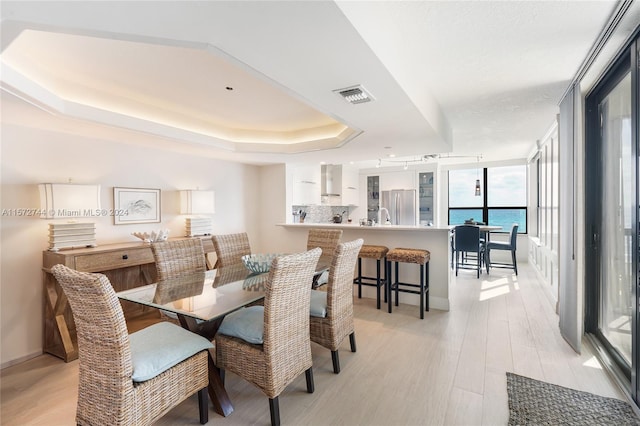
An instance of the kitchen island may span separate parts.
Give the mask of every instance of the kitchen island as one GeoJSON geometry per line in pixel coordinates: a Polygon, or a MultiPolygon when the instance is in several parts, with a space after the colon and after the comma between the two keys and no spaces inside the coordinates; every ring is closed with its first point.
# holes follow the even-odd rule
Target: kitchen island
{"type": "MultiPolygon", "coordinates": [[[[277,224],[286,230],[287,238],[294,240],[296,246],[305,246],[308,230],[312,228],[326,228],[343,230],[342,241],[349,241],[359,238],[364,238],[364,244],[375,245],[384,245],[390,249],[404,247],[430,250],[431,255],[429,264],[430,302],[430,309],[449,310],[449,285],[451,281],[450,254],[450,227],[387,225],[369,226],[361,226],[357,224],[313,223],[297,223],[295,224],[277,224]]],[[[419,270],[418,265],[400,264],[401,281],[419,283],[419,270]]],[[[400,293],[400,303],[419,305],[419,295],[400,293]]],[[[370,276],[375,276],[375,261],[363,261],[363,274],[370,276]]],[[[363,286],[363,297],[375,298],[375,288],[363,286]]]]}

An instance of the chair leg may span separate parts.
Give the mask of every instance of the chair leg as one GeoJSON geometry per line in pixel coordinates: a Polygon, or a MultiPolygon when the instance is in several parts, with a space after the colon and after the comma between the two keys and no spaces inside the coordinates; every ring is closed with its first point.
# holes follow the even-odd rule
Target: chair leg
{"type": "Polygon", "coordinates": [[[488,249],[485,248],[484,252],[483,253],[484,262],[487,274],[489,274],[489,268],[488,249]]]}
{"type": "Polygon", "coordinates": [[[356,351],[356,347],[355,332],[354,332],[349,335],[351,351],[355,353],[356,351]]]}
{"type": "Polygon", "coordinates": [[[381,305],[381,293],[380,295],[381,278],[380,261],[378,258],[376,261],[377,264],[376,277],[377,305],[377,309],[380,309],[381,305]]]}
{"type": "Polygon", "coordinates": [[[515,273],[516,277],[518,275],[516,259],[516,255],[515,251],[512,250],[511,255],[512,253],[512,260],[514,268],[515,273]]]}
{"type": "Polygon", "coordinates": [[[398,307],[399,305],[399,287],[398,283],[400,282],[399,277],[399,262],[396,261],[395,264],[395,306],[398,307]]]}
{"type": "Polygon", "coordinates": [[[221,381],[224,386],[225,378],[225,370],[221,368],[219,369],[219,373],[221,380],[221,381]]]}
{"type": "Polygon", "coordinates": [[[362,260],[359,256],[357,263],[358,267],[358,298],[361,299],[362,295],[362,260]]]}
{"type": "Polygon", "coordinates": [[[419,297],[420,295],[420,319],[424,319],[424,264],[420,266],[420,285],[419,289],[420,291],[419,297]]]}
{"type": "Polygon", "coordinates": [[[426,287],[425,291],[426,295],[425,294],[426,302],[426,306],[425,310],[429,312],[429,299],[430,295],[429,284],[429,262],[427,262],[425,267],[426,271],[425,283],[426,287]]]}
{"type": "Polygon", "coordinates": [[[386,260],[385,265],[385,276],[387,280],[385,294],[386,292],[388,303],[388,313],[392,313],[392,302],[391,289],[392,285],[391,262],[386,260]]]}
{"type": "Polygon", "coordinates": [[[309,368],[309,369],[305,371],[307,390],[308,393],[313,393],[315,389],[314,384],[313,374],[312,367],[309,368]]]}
{"type": "Polygon", "coordinates": [[[451,253],[451,270],[453,270],[454,266],[454,251],[455,253],[454,247],[454,243],[453,238],[450,239],[451,253]]]}
{"type": "Polygon", "coordinates": [[[459,251],[456,251],[455,271],[455,275],[458,276],[459,264],[459,251]]]}
{"type": "Polygon", "coordinates": [[[335,374],[339,374],[340,372],[340,367],[338,351],[336,349],[335,351],[331,351],[332,358],[333,368],[335,374]]]}
{"type": "Polygon", "coordinates": [[[387,303],[387,294],[386,289],[389,285],[389,280],[387,275],[386,264],[386,262],[387,264],[386,257],[381,261],[384,263],[383,268],[384,268],[385,276],[383,282],[384,302],[387,303]]]}
{"type": "Polygon", "coordinates": [[[279,404],[278,396],[276,396],[276,397],[272,399],[270,398],[269,400],[271,423],[272,426],[278,426],[280,425],[280,421],[279,404]]]}
{"type": "Polygon", "coordinates": [[[208,421],[208,394],[207,387],[206,387],[198,391],[199,416],[200,424],[206,424],[208,421]]]}
{"type": "Polygon", "coordinates": [[[477,256],[477,277],[479,280],[481,269],[481,259],[480,252],[478,249],[477,256]]]}

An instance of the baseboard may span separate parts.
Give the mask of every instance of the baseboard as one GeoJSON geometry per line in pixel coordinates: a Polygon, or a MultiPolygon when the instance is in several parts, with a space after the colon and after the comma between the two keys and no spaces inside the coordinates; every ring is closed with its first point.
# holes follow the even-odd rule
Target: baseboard
{"type": "Polygon", "coordinates": [[[43,354],[42,350],[41,352],[37,352],[26,355],[16,359],[1,363],[0,365],[0,369],[4,369],[24,362],[39,356],[43,354]]]}

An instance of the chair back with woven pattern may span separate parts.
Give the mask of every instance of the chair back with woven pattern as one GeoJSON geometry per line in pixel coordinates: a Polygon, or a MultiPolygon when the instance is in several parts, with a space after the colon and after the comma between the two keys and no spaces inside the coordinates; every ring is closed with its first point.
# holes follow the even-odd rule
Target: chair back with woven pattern
{"type": "Polygon", "coordinates": [[[266,285],[266,295],[264,301],[264,351],[267,364],[272,370],[270,374],[272,383],[267,385],[267,389],[262,389],[270,399],[278,395],[294,378],[311,367],[312,363],[309,329],[309,319],[311,282],[321,251],[320,249],[314,249],[307,252],[278,257],[273,261],[266,285]]]}
{"type": "Polygon", "coordinates": [[[158,280],[163,280],[176,278],[186,273],[202,272],[206,270],[206,260],[202,242],[200,238],[187,238],[189,239],[172,240],[153,243],[151,247],[154,257],[156,265],[158,280]]]}
{"type": "Polygon", "coordinates": [[[128,395],[133,391],[131,355],[127,328],[124,315],[120,303],[108,278],[101,274],[79,272],[62,265],[55,265],[52,269],[52,273],[62,288],[71,307],[76,328],[79,352],[79,379],[77,423],[86,424],[95,419],[113,419],[112,424],[120,423],[116,419],[122,419],[128,395]]]}
{"type": "Polygon", "coordinates": [[[352,241],[338,244],[335,254],[329,273],[329,277],[327,293],[327,316],[333,324],[335,330],[342,329],[343,333],[337,333],[337,335],[342,334],[341,340],[353,331],[353,281],[354,269],[356,265],[359,252],[363,244],[363,239],[359,239],[352,241]]]}
{"type": "Polygon", "coordinates": [[[212,236],[215,251],[217,258],[214,268],[223,267],[243,262],[241,261],[242,256],[251,254],[251,249],[247,233],[235,233],[237,234],[217,235],[212,236]]]}
{"type": "Polygon", "coordinates": [[[334,254],[342,236],[343,231],[335,229],[314,229],[316,228],[308,230],[307,251],[317,247],[322,248],[322,253],[319,259],[327,264],[331,264],[334,254]]]}

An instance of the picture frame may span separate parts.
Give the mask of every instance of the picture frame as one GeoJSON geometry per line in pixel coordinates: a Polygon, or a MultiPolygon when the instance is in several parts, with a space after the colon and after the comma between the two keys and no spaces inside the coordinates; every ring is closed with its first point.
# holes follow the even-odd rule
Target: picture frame
{"type": "Polygon", "coordinates": [[[149,223],[159,223],[161,220],[161,189],[156,189],[140,188],[114,187],[114,225],[149,223]]]}

